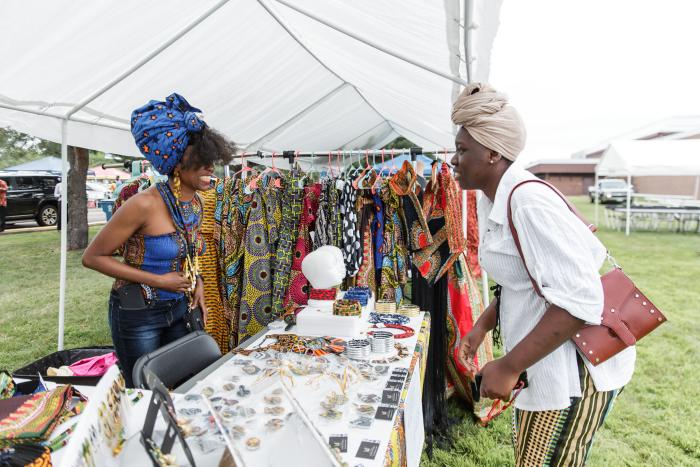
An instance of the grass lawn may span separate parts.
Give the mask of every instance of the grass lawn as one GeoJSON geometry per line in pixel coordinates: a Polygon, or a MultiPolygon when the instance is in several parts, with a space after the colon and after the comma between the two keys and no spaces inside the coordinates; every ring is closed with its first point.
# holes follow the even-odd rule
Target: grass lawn
{"type": "MultiPolygon", "coordinates": [[[[638,285],[669,318],[669,322],[639,344],[636,375],[617,402],[605,426],[597,438],[588,464],[594,466],[643,465],[700,465],[700,367],[700,316],[696,314],[700,300],[700,235],[664,233],[634,233],[628,238],[622,233],[601,229],[599,236],[638,285]]],[[[58,231],[0,236],[0,262],[3,266],[0,289],[0,368],[14,369],[56,349],[59,247],[58,231]]],[[[68,255],[68,282],[66,308],[66,348],[110,343],[107,315],[107,296],[111,280],[80,266],[80,252],[73,252],[68,255]]],[[[500,466],[513,464],[510,440],[510,413],[503,414],[489,429],[476,428],[456,405],[450,405],[451,414],[466,421],[455,426],[451,434],[452,444],[447,450],[436,449],[432,461],[423,456],[424,466],[500,466]]],[[[592,207],[584,198],[575,199],[584,215],[593,220],[592,207]]]]}

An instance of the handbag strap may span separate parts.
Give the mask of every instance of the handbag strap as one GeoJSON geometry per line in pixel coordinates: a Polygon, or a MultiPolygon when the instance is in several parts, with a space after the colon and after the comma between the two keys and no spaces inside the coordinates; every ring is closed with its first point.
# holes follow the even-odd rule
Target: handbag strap
{"type": "Polygon", "coordinates": [[[553,190],[564,202],[572,213],[582,221],[592,232],[596,232],[597,229],[594,224],[588,222],[579,212],[559,190],[551,184],[539,179],[533,179],[520,182],[512,189],[509,195],[507,205],[507,210],[509,227],[518,251],[526,271],[532,283],[534,290],[540,297],[545,298],[528,268],[524,257],[520,240],[512,219],[512,213],[511,202],[513,194],[517,188],[529,183],[538,183],[546,186],[553,190]]]}

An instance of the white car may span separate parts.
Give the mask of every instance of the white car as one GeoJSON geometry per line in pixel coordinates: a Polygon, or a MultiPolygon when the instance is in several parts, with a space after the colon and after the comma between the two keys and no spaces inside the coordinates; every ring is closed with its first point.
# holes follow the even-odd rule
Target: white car
{"type": "Polygon", "coordinates": [[[109,198],[109,187],[105,185],[100,183],[90,182],[86,182],[86,190],[88,201],[96,201],[103,200],[109,198]]]}
{"type": "Polygon", "coordinates": [[[621,179],[604,179],[598,181],[598,189],[594,186],[590,186],[588,190],[591,203],[595,202],[596,195],[599,195],[599,202],[603,203],[612,202],[622,202],[626,201],[629,190],[630,195],[635,192],[633,186],[629,186],[625,180],[621,179]]]}

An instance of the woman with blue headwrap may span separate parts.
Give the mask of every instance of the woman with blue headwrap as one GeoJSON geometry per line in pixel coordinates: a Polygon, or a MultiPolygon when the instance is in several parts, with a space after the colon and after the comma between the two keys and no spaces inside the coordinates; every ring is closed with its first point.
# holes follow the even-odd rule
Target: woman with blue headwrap
{"type": "Polygon", "coordinates": [[[193,107],[180,95],[172,94],[163,101],[152,101],[132,112],[131,130],[139,150],[157,171],[169,179],[131,197],[121,206],[84,252],[83,265],[115,278],[109,301],[109,321],[116,354],[128,385],[132,386],[132,368],[139,357],[183,336],[188,332],[183,320],[188,308],[200,307],[206,320],[203,284],[198,268],[198,259],[205,247],[199,228],[201,223],[202,203],[196,192],[210,189],[215,164],[227,164],[235,152],[235,145],[213,130],[196,114],[201,111],[193,107]],[[112,255],[122,246],[124,261],[120,261],[112,255]]]}

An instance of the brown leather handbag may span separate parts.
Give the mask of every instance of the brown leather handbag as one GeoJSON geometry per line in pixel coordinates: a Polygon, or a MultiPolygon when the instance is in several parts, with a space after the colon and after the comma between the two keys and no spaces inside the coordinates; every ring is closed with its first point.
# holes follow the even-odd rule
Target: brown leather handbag
{"type": "MultiPolygon", "coordinates": [[[[582,354],[594,365],[602,363],[628,347],[633,345],[667,320],[663,313],[640,291],[608,253],[608,258],[613,265],[613,269],[601,277],[604,295],[604,306],[601,325],[587,325],[578,331],[572,339],[582,354]]],[[[568,207],[593,233],[597,228],[586,221],[571,203],[552,185],[541,180],[526,180],[516,185],[510,193],[507,206],[509,226],[517,248],[534,289],[540,297],[545,298],[526,265],[518,235],[512,221],[511,200],[514,190],[527,183],[539,183],[549,187],[565,202],[568,207]]]]}

